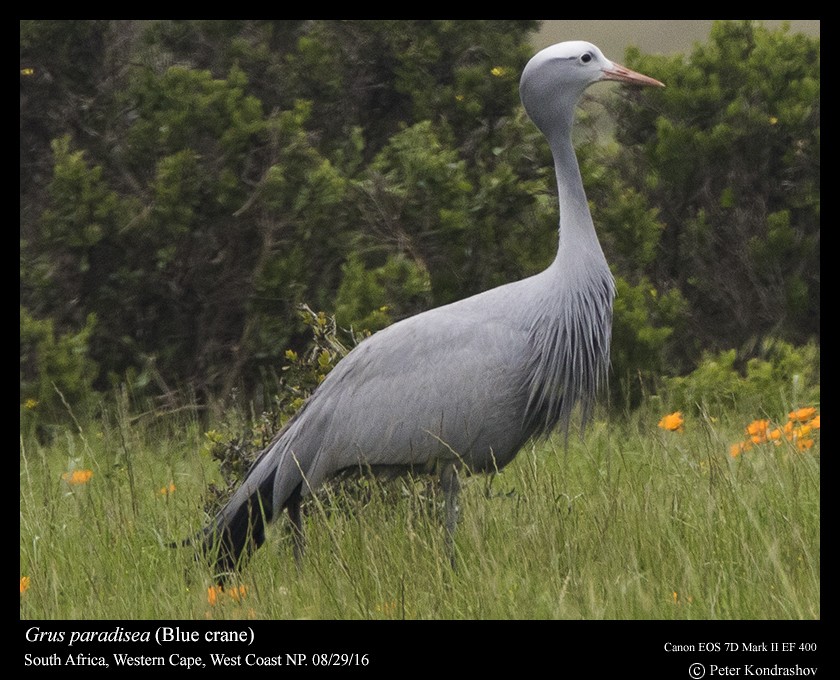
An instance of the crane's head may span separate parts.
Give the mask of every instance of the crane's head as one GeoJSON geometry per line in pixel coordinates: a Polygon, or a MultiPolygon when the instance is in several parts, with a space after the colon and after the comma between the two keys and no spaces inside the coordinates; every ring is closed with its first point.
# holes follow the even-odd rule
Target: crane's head
{"type": "Polygon", "coordinates": [[[574,107],[584,90],[593,83],[604,80],[610,80],[639,85],[664,87],[663,83],[653,78],[640,74],[606,58],[598,47],[585,41],[568,41],[549,46],[536,54],[528,63],[523,72],[520,84],[520,94],[527,112],[534,122],[543,130],[559,117],[570,123],[574,107]]]}

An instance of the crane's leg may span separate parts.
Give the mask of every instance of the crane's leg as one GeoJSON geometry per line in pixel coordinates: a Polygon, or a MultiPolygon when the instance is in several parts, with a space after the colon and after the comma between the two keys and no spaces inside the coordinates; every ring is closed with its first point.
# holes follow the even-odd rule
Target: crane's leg
{"type": "Polygon", "coordinates": [[[456,527],[459,520],[460,510],[458,499],[460,488],[457,466],[455,462],[446,464],[441,472],[441,485],[444,493],[446,518],[445,517],[446,545],[452,568],[456,568],[455,553],[455,545],[454,540],[456,527]]]}
{"type": "Polygon", "coordinates": [[[302,562],[305,546],[305,538],[303,530],[301,512],[301,496],[299,490],[296,490],[289,499],[286,506],[292,526],[293,536],[293,552],[296,565],[298,569],[302,569],[302,562]]]}

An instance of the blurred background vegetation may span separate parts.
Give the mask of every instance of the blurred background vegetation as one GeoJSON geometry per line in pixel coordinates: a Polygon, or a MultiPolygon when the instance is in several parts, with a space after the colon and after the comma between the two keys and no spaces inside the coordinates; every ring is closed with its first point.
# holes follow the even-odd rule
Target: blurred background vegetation
{"type": "MultiPolygon", "coordinates": [[[[533,21],[37,21],[20,21],[20,398],[22,423],[43,428],[91,408],[116,387],[146,407],[164,410],[225,404],[233,393],[260,409],[274,400],[286,375],[310,375],[313,384],[341,355],[332,350],[413,313],[539,272],[556,254],[556,191],[549,149],[520,106],[517,82],[541,25],[533,21]],[[335,334],[313,349],[312,331],[335,316],[335,334]],[[309,355],[317,371],[300,364],[309,355]]],[[[633,48],[610,56],[668,84],[656,92],[601,86],[590,89],[575,132],[582,170],[597,229],[618,284],[613,341],[612,409],[633,409],[645,395],[669,388],[677,405],[687,408],[713,398],[725,401],[748,383],[760,405],[793,381],[810,402],[818,398],[820,321],[820,38],[750,22],[718,22],[705,40],[679,54],[652,55],[633,48]]]]}

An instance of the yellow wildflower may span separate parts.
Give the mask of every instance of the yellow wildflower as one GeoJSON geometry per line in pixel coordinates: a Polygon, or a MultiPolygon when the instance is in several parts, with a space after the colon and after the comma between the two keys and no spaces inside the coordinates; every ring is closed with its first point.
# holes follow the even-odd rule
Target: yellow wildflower
{"type": "Polygon", "coordinates": [[[672,413],[665,416],[659,421],[658,426],[660,428],[669,431],[683,431],[684,419],[681,412],[677,411],[677,412],[672,413]]]}
{"type": "Polygon", "coordinates": [[[21,576],[20,579],[20,594],[24,593],[29,589],[30,585],[30,576],[21,576]]]}
{"type": "Polygon", "coordinates": [[[496,66],[491,69],[491,74],[496,77],[502,77],[508,73],[508,69],[504,67],[496,66]]]}
{"type": "Polygon", "coordinates": [[[24,407],[29,410],[33,410],[37,407],[38,403],[38,401],[32,398],[28,398],[24,403],[24,407]]]}
{"type": "Polygon", "coordinates": [[[89,482],[93,474],[92,470],[86,469],[84,470],[75,470],[71,472],[66,472],[62,474],[62,479],[71,485],[79,485],[89,482]]]}

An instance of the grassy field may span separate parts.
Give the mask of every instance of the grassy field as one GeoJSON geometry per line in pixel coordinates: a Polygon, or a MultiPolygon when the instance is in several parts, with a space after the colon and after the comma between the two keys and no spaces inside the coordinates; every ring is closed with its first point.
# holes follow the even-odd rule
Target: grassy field
{"type": "Polygon", "coordinates": [[[308,550],[301,574],[295,569],[286,520],[275,524],[265,545],[242,572],[240,581],[223,592],[215,590],[208,569],[196,563],[190,550],[166,547],[202,526],[203,493],[219,472],[204,453],[206,438],[188,417],[175,422],[140,425],[124,416],[65,431],[46,446],[22,436],[20,451],[20,617],[30,619],[226,619],[230,618],[405,619],[818,619],[820,615],[820,442],[802,452],[789,442],[761,444],[733,458],[729,447],[742,439],[751,415],[687,416],[682,432],[657,428],[661,413],[641,411],[625,422],[596,421],[583,439],[572,435],[567,448],[559,438],[528,445],[501,475],[468,479],[462,493],[462,519],[457,535],[458,569],[449,568],[441,522],[441,500],[425,480],[362,484],[355,494],[327,495],[307,505],[308,550]]]}

